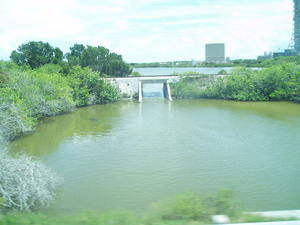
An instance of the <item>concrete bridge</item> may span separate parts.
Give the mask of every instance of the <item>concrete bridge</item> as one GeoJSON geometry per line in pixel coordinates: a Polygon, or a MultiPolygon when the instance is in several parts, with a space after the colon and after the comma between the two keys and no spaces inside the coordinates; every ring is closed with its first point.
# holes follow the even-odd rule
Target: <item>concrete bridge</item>
{"type": "MultiPolygon", "coordinates": [[[[159,83],[163,84],[163,89],[164,97],[168,99],[170,101],[172,101],[170,86],[169,84],[178,82],[181,78],[181,76],[175,75],[159,75],[155,76],[151,76],[131,77],[117,77],[105,78],[120,89],[121,93],[124,97],[131,98],[131,99],[135,96],[137,95],[139,103],[140,102],[142,102],[143,96],[143,86],[144,84],[155,83],[159,83]]],[[[226,76],[227,75],[208,75],[215,79],[226,76]]],[[[188,75],[188,77],[195,77],[200,75],[188,75]]]]}
{"type": "Polygon", "coordinates": [[[163,91],[164,97],[170,101],[172,101],[171,92],[169,84],[172,83],[177,82],[180,80],[180,76],[174,75],[169,75],[165,76],[152,76],[130,77],[125,77],[107,78],[107,81],[108,80],[120,89],[122,95],[129,98],[133,98],[137,93],[138,97],[138,101],[142,103],[143,95],[143,86],[144,84],[155,83],[159,83],[163,84],[163,91]]]}

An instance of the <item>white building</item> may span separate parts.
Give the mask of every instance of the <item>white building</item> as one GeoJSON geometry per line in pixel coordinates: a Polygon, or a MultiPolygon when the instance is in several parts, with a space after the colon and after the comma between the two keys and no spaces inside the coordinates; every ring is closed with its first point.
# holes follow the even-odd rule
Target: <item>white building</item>
{"type": "Polygon", "coordinates": [[[225,55],[225,44],[223,43],[213,43],[209,44],[206,44],[205,47],[205,61],[208,63],[224,63],[226,62],[225,55]]]}

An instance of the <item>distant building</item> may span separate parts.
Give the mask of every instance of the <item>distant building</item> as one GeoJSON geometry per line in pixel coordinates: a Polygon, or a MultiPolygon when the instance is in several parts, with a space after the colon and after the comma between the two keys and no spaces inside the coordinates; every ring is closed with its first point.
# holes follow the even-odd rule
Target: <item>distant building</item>
{"type": "Polygon", "coordinates": [[[205,61],[208,63],[224,63],[226,62],[225,57],[225,44],[223,43],[213,43],[209,44],[206,44],[205,47],[205,61]]]}
{"type": "Polygon", "coordinates": [[[273,53],[271,52],[264,52],[264,55],[260,56],[257,57],[257,60],[259,60],[272,59],[273,57],[273,53]]]}
{"type": "Polygon", "coordinates": [[[294,0],[294,48],[295,52],[299,54],[300,52],[300,0],[294,0]]]}
{"type": "Polygon", "coordinates": [[[275,52],[273,53],[273,57],[275,58],[283,56],[296,56],[298,55],[296,51],[292,49],[285,49],[284,52],[275,52]]]}

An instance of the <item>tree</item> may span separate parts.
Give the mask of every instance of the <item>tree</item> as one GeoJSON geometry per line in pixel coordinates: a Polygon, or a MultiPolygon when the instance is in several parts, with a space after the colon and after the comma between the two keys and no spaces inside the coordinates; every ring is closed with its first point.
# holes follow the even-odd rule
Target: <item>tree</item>
{"type": "Polygon", "coordinates": [[[48,43],[41,42],[31,41],[18,47],[18,49],[12,52],[10,57],[16,64],[21,65],[28,65],[32,68],[37,68],[45,64],[52,63],[57,64],[61,62],[63,58],[63,53],[59,48],[55,48],[53,47],[48,43]]]}
{"type": "Polygon", "coordinates": [[[132,71],[130,67],[122,58],[122,56],[112,52],[108,49],[102,46],[93,47],[93,46],[85,46],[81,44],[76,44],[70,48],[70,52],[66,54],[66,59],[67,57],[68,63],[72,66],[79,65],[83,67],[90,67],[92,70],[100,72],[102,74],[117,76],[125,76],[129,75],[132,71]]]}
{"type": "Polygon", "coordinates": [[[72,47],[70,47],[70,52],[65,55],[67,56],[65,56],[71,66],[80,65],[81,65],[82,56],[84,49],[85,51],[85,46],[81,44],[74,44],[74,46],[72,47]]]}
{"type": "Polygon", "coordinates": [[[81,66],[86,67],[88,67],[87,66],[96,71],[98,71],[102,73],[104,73],[104,72],[108,66],[109,63],[108,58],[110,54],[109,48],[108,50],[107,48],[100,46],[95,47],[91,46],[87,46],[87,47],[83,52],[82,57],[81,66]]]}

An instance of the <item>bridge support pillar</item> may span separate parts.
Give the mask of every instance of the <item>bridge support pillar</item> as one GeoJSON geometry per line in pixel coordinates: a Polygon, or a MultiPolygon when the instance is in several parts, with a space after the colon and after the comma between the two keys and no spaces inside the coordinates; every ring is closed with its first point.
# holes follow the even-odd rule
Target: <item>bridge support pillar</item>
{"type": "Polygon", "coordinates": [[[142,83],[143,82],[139,81],[138,86],[138,101],[141,102],[142,102],[142,97],[143,99],[142,92],[142,83]]]}
{"type": "Polygon", "coordinates": [[[169,82],[165,82],[163,85],[163,89],[164,97],[168,99],[170,101],[172,101],[172,98],[170,88],[169,82]]]}

